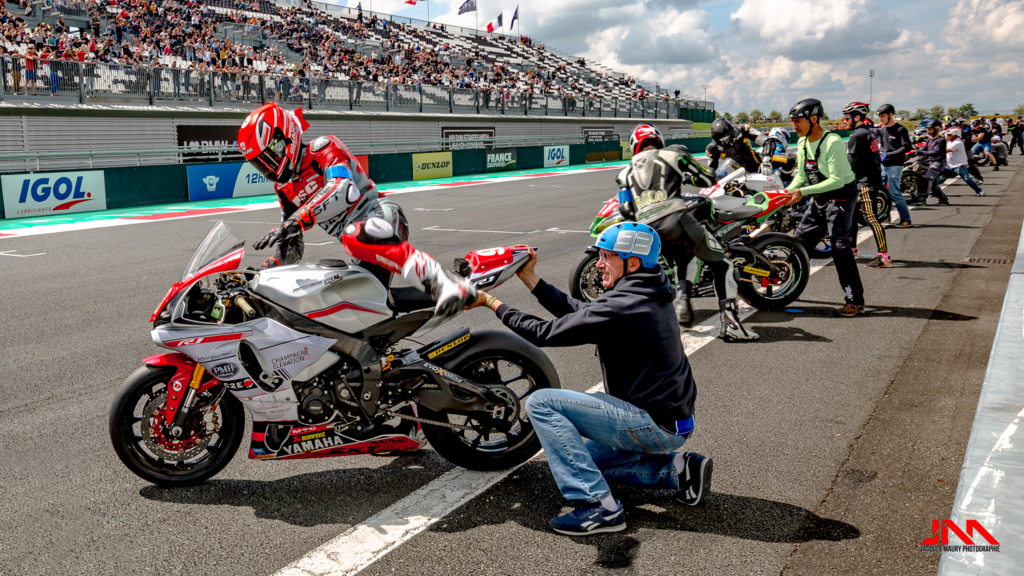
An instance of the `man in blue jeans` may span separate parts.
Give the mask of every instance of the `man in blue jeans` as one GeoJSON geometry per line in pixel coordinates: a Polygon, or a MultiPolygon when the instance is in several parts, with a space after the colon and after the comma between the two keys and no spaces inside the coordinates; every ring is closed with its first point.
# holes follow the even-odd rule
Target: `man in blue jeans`
{"type": "Polygon", "coordinates": [[[624,530],[626,521],[620,502],[612,496],[609,481],[633,486],[676,490],[678,501],[691,506],[699,504],[711,488],[712,460],[696,453],[676,453],[694,429],[693,412],[696,388],[683,347],[673,305],[674,290],[658,263],[660,240],[652,227],[627,221],[605,230],[596,242],[605,293],[591,304],[575,300],[541,279],[534,271],[537,256],[531,251],[530,260],[517,274],[545,309],[557,317],[553,320],[544,320],[509,307],[482,291],[472,307],[484,305],[492,309],[506,326],[537,346],[573,346],[596,343],[604,378],[605,393],[589,394],[570,390],[542,389],[528,397],[524,407],[544,449],[551,470],[563,497],[578,505],[577,509],[548,522],[556,532],[576,536],[624,530]]]}
{"type": "Polygon", "coordinates": [[[883,174],[890,198],[897,209],[900,219],[898,226],[907,227],[912,226],[910,213],[905,199],[901,190],[901,180],[907,153],[912,149],[912,145],[907,128],[893,120],[895,109],[892,104],[884,104],[877,109],[880,125],[878,130],[883,174]]]}

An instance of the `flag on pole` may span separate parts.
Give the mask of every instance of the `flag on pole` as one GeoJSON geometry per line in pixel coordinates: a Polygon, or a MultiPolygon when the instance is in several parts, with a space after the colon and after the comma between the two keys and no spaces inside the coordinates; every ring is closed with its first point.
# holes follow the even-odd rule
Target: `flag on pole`
{"type": "Polygon", "coordinates": [[[519,6],[517,4],[517,6],[514,13],[509,25],[509,30],[512,30],[518,17],[518,10],[519,6]]]}
{"type": "Polygon", "coordinates": [[[416,6],[418,1],[427,1],[425,0],[405,0],[404,4],[405,3],[414,6],[416,6]]]}
{"type": "Polygon", "coordinates": [[[496,29],[500,29],[502,26],[502,14],[499,14],[496,20],[488,23],[486,29],[488,33],[493,33],[496,29]]]}
{"type": "Polygon", "coordinates": [[[477,8],[476,4],[476,0],[466,0],[460,7],[458,13],[460,15],[469,12],[476,12],[477,8]]]}

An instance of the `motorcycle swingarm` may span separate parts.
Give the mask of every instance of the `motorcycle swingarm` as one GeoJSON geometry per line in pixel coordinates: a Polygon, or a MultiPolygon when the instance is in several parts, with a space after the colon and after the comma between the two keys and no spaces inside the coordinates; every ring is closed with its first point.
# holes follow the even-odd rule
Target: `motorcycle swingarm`
{"type": "Polygon", "coordinates": [[[494,416],[497,409],[504,408],[505,402],[486,386],[475,383],[426,360],[415,353],[404,359],[401,366],[395,366],[399,361],[392,362],[390,368],[384,375],[384,382],[416,382],[411,390],[421,406],[437,412],[479,413],[484,412],[494,416]],[[438,387],[427,386],[428,382],[438,387]]]}
{"type": "Polygon", "coordinates": [[[748,259],[752,259],[756,263],[762,266],[769,271],[771,275],[778,275],[778,270],[775,264],[766,258],[763,254],[744,244],[740,243],[734,243],[729,246],[730,251],[734,256],[739,255],[745,255],[748,259]]]}

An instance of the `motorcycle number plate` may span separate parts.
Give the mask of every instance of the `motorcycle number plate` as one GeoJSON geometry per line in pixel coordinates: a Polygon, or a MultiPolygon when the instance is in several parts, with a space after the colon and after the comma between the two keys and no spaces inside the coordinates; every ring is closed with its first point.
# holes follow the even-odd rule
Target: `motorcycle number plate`
{"type": "Polygon", "coordinates": [[[770,275],[770,271],[757,268],[749,266],[743,266],[743,272],[759,276],[766,277],[770,275]]]}

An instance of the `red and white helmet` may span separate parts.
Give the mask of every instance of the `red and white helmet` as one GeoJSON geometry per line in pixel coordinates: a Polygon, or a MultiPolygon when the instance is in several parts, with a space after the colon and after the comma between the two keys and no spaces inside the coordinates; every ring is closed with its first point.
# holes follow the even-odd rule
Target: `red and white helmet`
{"type": "Polygon", "coordinates": [[[661,132],[655,126],[645,123],[641,123],[635,127],[630,137],[630,147],[632,154],[637,155],[646,145],[652,145],[659,149],[665,146],[661,132]]]}
{"type": "Polygon", "coordinates": [[[268,103],[250,113],[241,126],[238,137],[238,145],[245,158],[264,176],[270,180],[279,183],[285,183],[291,178],[298,164],[301,150],[301,135],[309,126],[302,116],[302,108],[290,112],[285,110],[275,103],[268,103]]]}

